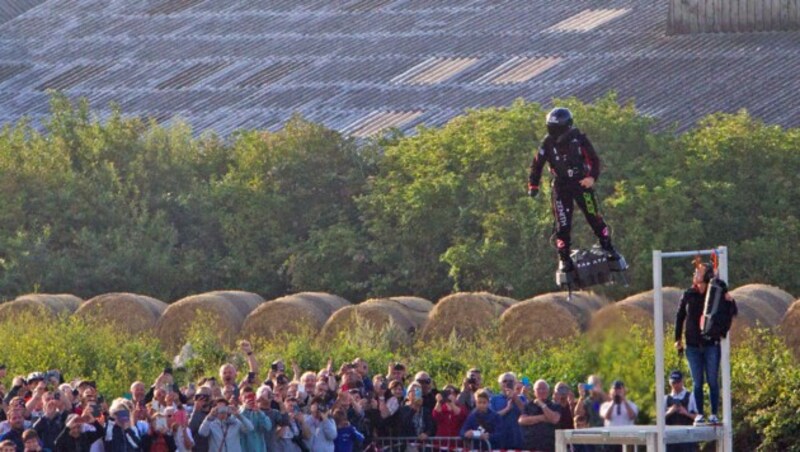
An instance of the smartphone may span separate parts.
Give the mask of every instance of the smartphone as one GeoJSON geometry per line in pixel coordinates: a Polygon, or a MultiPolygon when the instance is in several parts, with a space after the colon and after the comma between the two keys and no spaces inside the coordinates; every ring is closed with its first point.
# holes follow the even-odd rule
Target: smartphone
{"type": "Polygon", "coordinates": [[[248,372],[248,374],[247,379],[248,383],[253,384],[255,381],[255,376],[256,376],[254,372],[248,372]]]}
{"type": "Polygon", "coordinates": [[[94,404],[92,407],[92,416],[96,418],[97,416],[98,418],[101,414],[101,408],[98,404],[94,404]]]}
{"type": "Polygon", "coordinates": [[[61,398],[61,392],[59,391],[57,391],[53,393],[53,399],[56,400],[60,400],[61,398]]]}
{"type": "Polygon", "coordinates": [[[161,407],[159,402],[155,400],[154,399],[151,403],[151,407],[155,412],[159,412],[161,407]]]}
{"type": "Polygon", "coordinates": [[[415,398],[419,399],[422,398],[422,391],[420,387],[415,387],[414,390],[415,398]]]}

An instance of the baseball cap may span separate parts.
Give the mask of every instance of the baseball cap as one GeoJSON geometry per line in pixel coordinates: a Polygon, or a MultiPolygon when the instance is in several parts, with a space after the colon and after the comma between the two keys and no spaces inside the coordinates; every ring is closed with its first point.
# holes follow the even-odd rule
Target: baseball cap
{"type": "Polygon", "coordinates": [[[683,374],[678,370],[674,370],[670,373],[669,378],[670,382],[682,381],[683,379],[683,374]]]}
{"type": "Polygon", "coordinates": [[[615,380],[614,382],[613,380],[612,386],[615,390],[616,389],[624,388],[624,383],[620,380],[615,380]]]}

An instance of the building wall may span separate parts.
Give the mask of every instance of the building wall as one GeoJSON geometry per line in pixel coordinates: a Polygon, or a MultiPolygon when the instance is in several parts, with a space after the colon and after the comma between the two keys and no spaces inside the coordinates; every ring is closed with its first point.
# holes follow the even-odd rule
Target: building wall
{"type": "Polygon", "coordinates": [[[669,12],[668,29],[671,34],[685,34],[721,32],[795,31],[800,30],[800,0],[667,0],[669,4],[669,12]]]}

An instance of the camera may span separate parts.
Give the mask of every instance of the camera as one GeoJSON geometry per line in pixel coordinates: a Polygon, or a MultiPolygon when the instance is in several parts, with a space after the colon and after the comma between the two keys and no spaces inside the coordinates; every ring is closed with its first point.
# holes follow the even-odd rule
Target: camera
{"type": "Polygon", "coordinates": [[[469,377],[467,380],[467,383],[471,385],[477,385],[477,378],[473,377],[469,377]]]}
{"type": "Polygon", "coordinates": [[[444,389],[441,394],[445,402],[449,401],[450,398],[453,393],[452,394],[452,390],[448,389],[444,389]]]}
{"type": "Polygon", "coordinates": [[[615,395],[613,398],[614,405],[615,404],[620,404],[621,402],[621,396],[619,395],[615,395]]]}

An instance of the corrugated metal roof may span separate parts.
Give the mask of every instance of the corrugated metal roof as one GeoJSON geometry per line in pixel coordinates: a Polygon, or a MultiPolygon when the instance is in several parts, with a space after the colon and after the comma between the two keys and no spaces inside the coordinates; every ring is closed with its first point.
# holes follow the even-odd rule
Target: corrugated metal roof
{"type": "Polygon", "coordinates": [[[560,57],[546,57],[538,58],[514,57],[477,79],[475,83],[491,83],[495,84],[520,83],[528,81],[561,62],[564,59],[560,57]]]}
{"type": "Polygon", "coordinates": [[[374,112],[356,121],[352,124],[345,128],[345,132],[349,132],[352,136],[359,137],[367,137],[372,136],[386,129],[402,127],[422,115],[423,111],[407,111],[405,112],[374,112]]]}
{"type": "Polygon", "coordinates": [[[587,9],[548,28],[548,31],[567,31],[584,32],[592,30],[625,14],[631,11],[629,9],[587,9]]]}
{"type": "Polygon", "coordinates": [[[390,81],[394,83],[421,84],[433,84],[443,82],[454,77],[459,73],[467,69],[479,61],[479,58],[470,58],[466,57],[458,58],[438,58],[434,57],[428,59],[397,76],[390,81]]]}
{"type": "Polygon", "coordinates": [[[199,133],[210,127],[223,135],[243,127],[277,128],[295,112],[338,130],[368,132],[386,122],[409,131],[418,124],[440,125],[469,108],[507,105],[519,98],[545,103],[554,97],[577,96],[587,102],[612,89],[623,99],[635,99],[641,110],[658,118],[663,125],[679,120],[681,128],[709,112],[747,109],[769,121],[787,125],[800,125],[800,33],[707,34],[695,36],[666,36],[667,2],[648,0],[154,0],[138,2],[116,0],[17,0],[0,5],[0,123],[15,121],[24,114],[38,119],[48,111],[48,88],[63,89],[70,97],[87,96],[103,118],[113,100],[128,112],[170,121],[174,115],[187,119],[199,133]],[[394,121],[411,112],[419,113],[407,122],[394,121]],[[759,89],[741,89],[743,80],[759,89]],[[780,105],[781,117],[770,117],[777,109],[780,105]]]}

